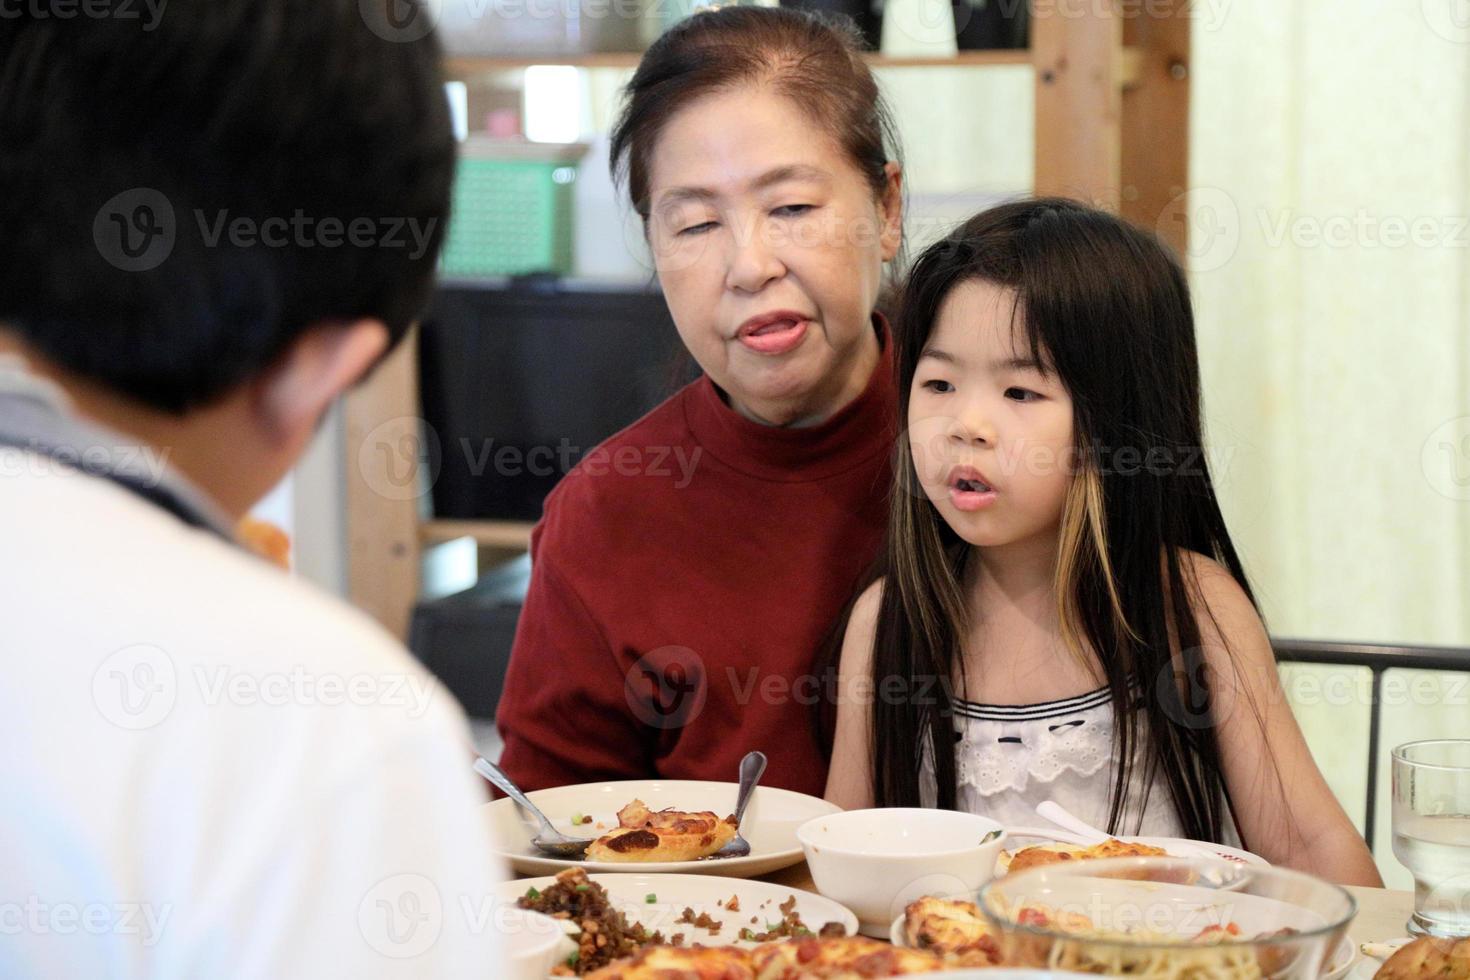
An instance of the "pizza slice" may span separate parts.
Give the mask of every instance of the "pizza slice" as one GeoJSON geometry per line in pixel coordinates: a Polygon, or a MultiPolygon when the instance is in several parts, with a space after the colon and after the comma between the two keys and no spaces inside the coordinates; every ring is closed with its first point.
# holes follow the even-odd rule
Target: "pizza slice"
{"type": "Polygon", "coordinates": [[[971,901],[924,897],[906,907],[904,929],[906,943],[915,949],[932,951],[942,956],[953,965],[980,968],[1001,964],[1001,951],[996,931],[971,901]]]}
{"type": "Polygon", "coordinates": [[[688,812],[669,809],[651,812],[641,800],[634,800],[618,812],[619,826],[596,840],[586,849],[587,860],[603,862],[673,862],[694,860],[712,855],[736,836],[736,827],[733,815],[723,818],[710,811],[688,812]]]}
{"type": "Polygon", "coordinates": [[[936,953],[892,946],[887,943],[859,936],[847,937],[811,938],[761,945],[750,954],[756,980],[843,980],[931,973],[945,969],[945,962],[936,953]]]}
{"type": "Polygon", "coordinates": [[[1151,856],[1168,856],[1164,848],[1110,838],[1105,841],[1088,847],[1059,843],[1043,844],[1025,848],[1013,854],[1006,869],[1007,874],[1032,868],[1083,860],[1124,857],[1151,856]]]}
{"type": "Polygon", "coordinates": [[[587,980],[691,980],[756,980],[748,950],[734,947],[693,947],[649,946],[635,954],[586,975],[587,980]]]}

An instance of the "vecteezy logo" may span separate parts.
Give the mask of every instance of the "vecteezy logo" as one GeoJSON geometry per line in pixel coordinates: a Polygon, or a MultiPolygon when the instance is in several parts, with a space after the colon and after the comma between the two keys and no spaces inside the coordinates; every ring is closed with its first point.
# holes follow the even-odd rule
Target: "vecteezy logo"
{"type": "Polygon", "coordinates": [[[358,469],[365,482],[375,492],[386,499],[398,501],[415,499],[432,487],[439,475],[442,463],[441,444],[433,428],[421,419],[411,416],[403,416],[388,420],[376,426],[365,436],[358,449],[358,469]]]}
{"type": "Polygon", "coordinates": [[[1446,40],[1460,44],[1470,44],[1470,0],[1421,0],[1421,10],[1423,18],[1433,32],[1446,40]]]}
{"type": "Polygon", "coordinates": [[[1181,668],[1177,670],[1173,663],[1165,663],[1156,675],[1155,696],[1169,720],[1179,727],[1188,730],[1200,730],[1215,727],[1220,720],[1219,715],[1222,705],[1226,703],[1223,697],[1227,692],[1217,672],[1210,671],[1202,652],[1197,651],[1198,659],[1192,670],[1181,668]]]}
{"type": "Polygon", "coordinates": [[[1217,188],[1201,187],[1187,191],[1171,200],[1157,220],[1155,230],[1166,239],[1169,226],[1182,223],[1186,240],[1185,253],[1179,257],[1187,271],[1194,273],[1213,271],[1228,263],[1238,248],[1241,230],[1238,209],[1229,194],[1217,188]]]}
{"type": "Polygon", "coordinates": [[[175,244],[176,226],[172,205],[162,193],[153,188],[139,187],[121,192],[104,203],[95,216],[93,228],[94,243],[102,257],[111,265],[125,272],[143,272],[156,268],[168,258],[175,244]]]}
{"type": "Polygon", "coordinates": [[[1455,500],[1470,500],[1470,416],[1461,416],[1447,421],[1436,428],[1424,443],[1421,450],[1421,467],[1426,480],[1435,491],[1447,498],[1455,500]]]}
{"type": "Polygon", "coordinates": [[[166,652],[156,646],[139,644],[116,651],[103,660],[93,675],[92,688],[94,704],[107,720],[121,728],[137,731],[153,727],[163,721],[173,709],[177,694],[177,675],[173,662],[166,652]]]}
{"type": "Polygon", "coordinates": [[[957,875],[940,872],[926,875],[913,880],[899,890],[891,901],[886,921],[891,921],[904,913],[908,905],[924,896],[949,896],[972,895],[978,886],[977,882],[967,881],[957,875]]]}
{"type": "Polygon", "coordinates": [[[411,958],[426,952],[437,940],[443,928],[443,907],[439,891],[432,881],[423,875],[406,873],[389,877],[377,883],[364,897],[359,906],[358,919],[360,933],[374,951],[393,958],[411,958]]]}
{"type": "MultiPolygon", "coordinates": [[[[1424,929],[1433,929],[1435,933],[1445,937],[1463,933],[1463,924],[1470,920],[1470,874],[1458,874],[1438,880],[1430,889],[1421,907],[1412,917],[1413,922],[1424,929]]],[[[1456,940],[1444,938],[1445,950],[1456,940]]]]}
{"type": "Polygon", "coordinates": [[[700,656],[688,648],[680,646],[667,646],[652,651],[639,658],[625,676],[625,698],[633,713],[647,725],[660,729],[675,729],[684,727],[693,722],[703,710],[708,694],[705,666],[700,656]]]}
{"type": "Polygon", "coordinates": [[[396,42],[410,42],[418,40],[429,34],[438,22],[444,0],[358,0],[359,12],[364,22],[373,33],[385,40],[396,42]]]}

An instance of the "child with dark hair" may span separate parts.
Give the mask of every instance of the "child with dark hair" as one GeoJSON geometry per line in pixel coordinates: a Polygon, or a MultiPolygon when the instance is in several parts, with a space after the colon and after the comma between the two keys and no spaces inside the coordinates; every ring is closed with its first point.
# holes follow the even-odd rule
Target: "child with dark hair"
{"type": "Polygon", "coordinates": [[[1216,500],[1203,443],[1198,368],[1190,299],[1181,269],[1156,240],[1113,216],[1063,199],[1011,203],[981,213],[923,252],[909,274],[896,333],[902,432],[881,577],[855,602],[841,654],[837,726],[827,796],[844,807],[925,805],[983,813],[1012,825],[1033,823],[1034,805],[1049,798],[1111,832],[1245,843],[1271,861],[1348,883],[1380,885],[1370,854],[1319,772],[1279,687],[1272,650],[1216,500]]]}
{"type": "Polygon", "coordinates": [[[330,404],[401,339],[429,291],[449,199],[454,150],[434,39],[401,40],[372,29],[358,0],[176,0],[143,20],[126,16],[130,5],[28,6],[0,17],[0,591],[5,609],[0,734],[5,750],[0,881],[31,904],[0,946],[0,974],[9,977],[465,976],[496,973],[499,940],[446,911],[489,888],[498,871],[475,812],[484,795],[469,767],[462,714],[396,642],[363,616],[306,588],[236,545],[230,529],[292,467],[330,404]]]}

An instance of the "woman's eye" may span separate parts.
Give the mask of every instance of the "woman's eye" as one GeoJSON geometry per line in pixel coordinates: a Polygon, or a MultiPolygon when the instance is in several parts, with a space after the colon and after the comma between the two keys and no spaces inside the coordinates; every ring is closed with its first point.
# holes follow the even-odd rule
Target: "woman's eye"
{"type": "Polygon", "coordinates": [[[687,235],[695,235],[700,234],[714,227],[716,223],[712,221],[706,222],[686,228],[677,233],[682,236],[687,235]]]}
{"type": "Polygon", "coordinates": [[[781,217],[793,217],[810,212],[815,206],[808,204],[795,204],[778,207],[772,213],[781,217]]]}
{"type": "Polygon", "coordinates": [[[939,379],[935,379],[923,382],[922,387],[933,392],[942,394],[953,391],[954,387],[947,381],[939,379]]]}
{"type": "Polygon", "coordinates": [[[1042,397],[1037,393],[1027,389],[1012,386],[1006,389],[1004,397],[1014,400],[1024,402],[1028,402],[1036,400],[1042,397]]]}

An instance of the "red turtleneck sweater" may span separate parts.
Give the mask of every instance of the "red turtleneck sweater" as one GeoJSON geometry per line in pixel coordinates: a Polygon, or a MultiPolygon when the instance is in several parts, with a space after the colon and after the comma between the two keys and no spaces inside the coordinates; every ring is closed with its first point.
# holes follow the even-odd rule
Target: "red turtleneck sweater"
{"type": "Polygon", "coordinates": [[[533,573],[496,719],[506,743],[501,765],[525,789],[603,780],[653,777],[734,781],[743,753],[759,748],[771,762],[763,783],[821,796],[827,771],[810,722],[818,692],[812,659],[879,547],[886,519],[897,408],[888,325],[875,315],[884,353],[864,392],[826,422],[810,428],[775,428],[754,423],[731,410],[709,378],[703,376],[585,457],[550,493],[531,543],[533,573]]]}

